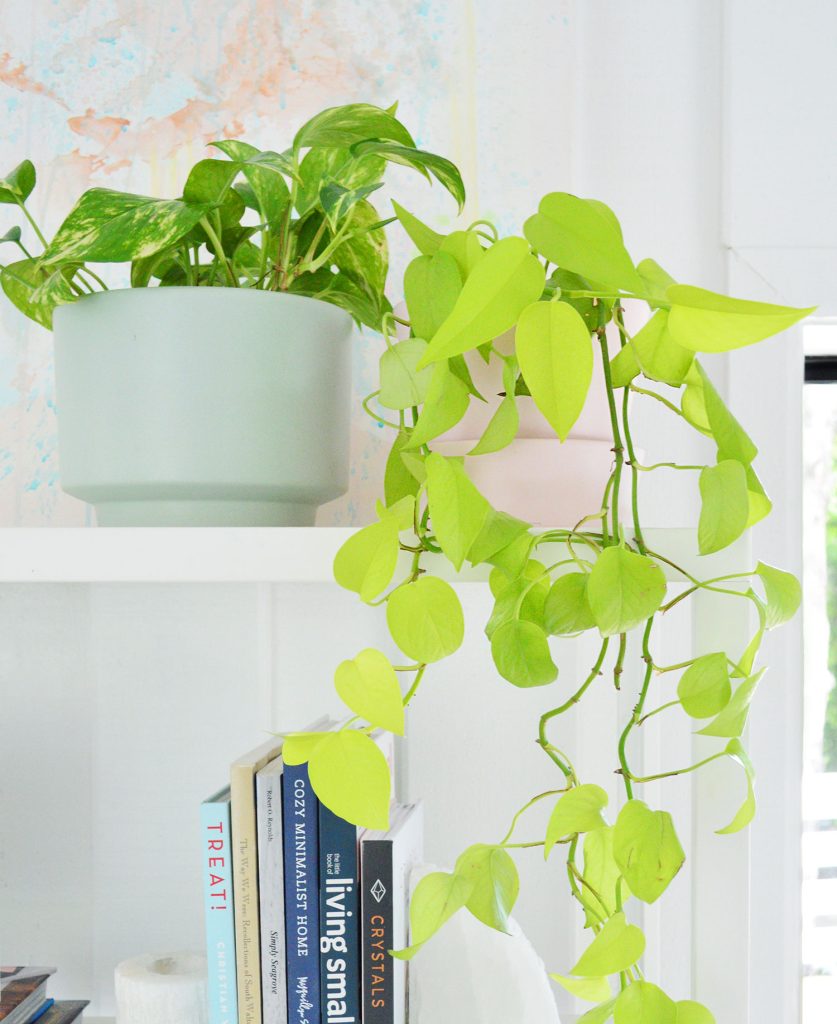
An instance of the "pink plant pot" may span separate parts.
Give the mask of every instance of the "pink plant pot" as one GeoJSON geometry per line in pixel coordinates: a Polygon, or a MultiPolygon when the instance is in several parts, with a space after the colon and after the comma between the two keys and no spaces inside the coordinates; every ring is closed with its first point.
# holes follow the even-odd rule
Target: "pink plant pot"
{"type": "MultiPolygon", "coordinates": [[[[585,406],[566,442],[561,443],[530,397],[520,396],[517,402],[520,420],[517,437],[505,450],[465,459],[468,476],[495,508],[509,513],[539,527],[571,527],[599,509],[614,459],[610,416],[599,345],[592,343],[594,359],[593,377],[585,406]]],[[[473,398],[463,419],[433,442],[433,449],[446,456],[464,456],[477,444],[500,403],[503,389],[501,360],[494,358],[487,364],[475,350],[465,356],[475,386],[485,398],[485,403],[473,398]]],[[[649,316],[643,303],[626,303],[626,322],[629,333],[635,334],[649,316]]],[[[512,329],[495,340],[495,346],[502,354],[510,354],[514,347],[514,333],[512,329]]],[[[608,326],[608,348],[612,357],[620,350],[618,331],[613,324],[608,326]]],[[[620,495],[620,515],[630,512],[626,487],[620,495]]]]}

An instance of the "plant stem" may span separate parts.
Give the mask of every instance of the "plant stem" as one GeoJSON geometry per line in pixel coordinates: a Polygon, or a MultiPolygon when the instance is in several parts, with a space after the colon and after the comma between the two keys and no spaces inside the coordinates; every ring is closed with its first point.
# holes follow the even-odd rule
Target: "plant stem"
{"type": "Polygon", "coordinates": [[[646,721],[652,717],[672,707],[681,705],[679,700],[673,700],[659,706],[651,711],[646,713],[637,723],[639,727],[646,721]]]}
{"type": "Polygon", "coordinates": [[[601,673],[601,669],[609,644],[609,638],[604,638],[596,662],[582,685],[568,700],[558,707],[547,712],[542,716],[541,721],[544,726],[552,719],[564,713],[580,701],[583,695],[592,683],[601,673]]]}
{"type": "Polygon", "coordinates": [[[238,281],[228,260],[224,252],[219,238],[209,221],[208,217],[202,217],[200,222],[210,240],[214,247],[216,257],[224,268],[230,280],[231,286],[238,287],[238,281]]]}
{"type": "Polygon", "coordinates": [[[48,245],[46,239],[32,216],[28,210],[23,200],[16,198],[15,201],[34,230],[38,239],[46,251],[48,245]]]}
{"type": "Polygon", "coordinates": [[[727,756],[724,751],[719,751],[692,765],[682,768],[665,772],[658,773],[646,776],[640,776],[628,775],[626,778],[638,784],[643,784],[687,774],[695,771],[714,761],[727,756]]]}
{"type": "Polygon", "coordinates": [[[530,800],[514,814],[512,821],[505,835],[498,845],[505,846],[513,834],[520,817],[533,806],[540,801],[550,796],[556,796],[561,794],[567,790],[548,790],[537,795],[530,800]]]}
{"type": "Polygon", "coordinates": [[[699,471],[707,467],[702,465],[695,465],[679,464],[671,462],[660,462],[647,466],[639,464],[632,460],[631,463],[632,468],[639,472],[648,472],[663,468],[667,468],[684,471],[699,471]]]}
{"type": "Polygon", "coordinates": [[[402,700],[402,704],[405,709],[409,706],[419,687],[427,666],[426,664],[422,664],[417,670],[412,683],[402,700]]]}
{"type": "Polygon", "coordinates": [[[619,525],[619,492],[624,453],[620,431],[610,367],[610,362],[606,334],[606,314],[604,304],[599,301],[597,305],[599,322],[596,333],[600,344],[611,425],[615,466],[613,471],[611,529],[611,543],[618,544],[620,536],[619,525]]]}
{"type": "Polygon", "coordinates": [[[620,737],[618,748],[619,761],[628,799],[633,799],[632,781],[634,778],[629,769],[626,751],[628,739],[632,730],[641,718],[653,671],[653,664],[649,649],[649,642],[654,620],[653,614],[646,622],[642,642],[642,654],[646,664],[645,672],[639,696],[631,717],[628,722],[620,737]]]}
{"type": "Polygon", "coordinates": [[[653,391],[639,387],[633,384],[627,385],[631,392],[649,397],[654,399],[666,406],[670,410],[682,418],[685,418],[681,410],[670,401],[663,396],[653,391]]]}

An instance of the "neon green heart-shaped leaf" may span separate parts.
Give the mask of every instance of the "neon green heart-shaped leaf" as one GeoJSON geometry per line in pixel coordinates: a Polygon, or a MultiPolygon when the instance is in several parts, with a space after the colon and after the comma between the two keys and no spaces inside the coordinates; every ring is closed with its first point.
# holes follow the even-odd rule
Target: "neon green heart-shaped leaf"
{"type": "Polygon", "coordinates": [[[315,746],[308,761],[311,784],[319,799],[337,816],[352,824],[371,829],[388,829],[391,794],[391,774],[385,755],[374,741],[365,733],[351,729],[326,734],[321,743],[315,746]]]}
{"type": "Polygon", "coordinates": [[[593,355],[590,332],[579,314],[569,304],[558,302],[535,302],[521,313],[515,332],[516,353],[522,373],[534,402],[561,440],[565,440],[583,409],[592,377],[593,355]]]}
{"type": "Polygon", "coordinates": [[[372,648],[363,649],[355,658],[342,661],[335,672],[335,688],[342,701],[356,714],[374,726],[382,728],[399,735],[404,734],[404,711],[401,691],[394,668],[388,658],[381,652],[372,648]]]}
{"type": "Polygon", "coordinates": [[[490,247],[472,270],[450,315],[430,342],[423,364],[458,355],[491,341],[514,325],[521,312],[541,295],[545,280],[544,268],[531,253],[525,239],[509,236],[490,247]]]}
{"type": "Polygon", "coordinates": [[[667,298],[670,303],[669,329],[673,338],[679,345],[696,352],[725,352],[755,343],[789,328],[815,311],[816,307],[796,308],[738,299],[692,286],[676,284],[668,287],[667,298]]]}

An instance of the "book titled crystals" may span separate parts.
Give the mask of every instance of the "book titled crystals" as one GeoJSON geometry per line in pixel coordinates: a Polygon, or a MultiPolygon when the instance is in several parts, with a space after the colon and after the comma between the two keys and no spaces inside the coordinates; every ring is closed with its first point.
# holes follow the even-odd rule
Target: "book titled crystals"
{"type": "Polygon", "coordinates": [[[394,808],[389,831],[364,831],[361,843],[361,892],[362,1016],[363,1024],[407,1024],[407,963],[391,957],[388,951],[407,947],[408,941],[408,900],[410,871],[422,861],[423,839],[423,818],[421,804],[413,804],[394,808]]]}

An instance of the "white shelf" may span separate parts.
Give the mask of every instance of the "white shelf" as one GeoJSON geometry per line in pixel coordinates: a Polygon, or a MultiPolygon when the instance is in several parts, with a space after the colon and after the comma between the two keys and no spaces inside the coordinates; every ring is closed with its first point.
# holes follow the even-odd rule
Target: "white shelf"
{"type": "MultiPolygon", "coordinates": [[[[261,582],[294,583],[331,582],[333,557],[354,529],[338,527],[298,528],[0,528],[0,582],[261,582]]],[[[674,528],[646,530],[646,543],[695,574],[706,577],[733,564],[740,566],[747,542],[741,542],[716,555],[699,558],[696,552],[696,537],[694,529],[674,528]]],[[[488,567],[465,568],[455,578],[461,582],[487,579],[488,567]]],[[[449,580],[455,577],[446,560],[430,557],[427,566],[449,580]]],[[[551,562],[561,557],[558,544],[540,548],[538,557],[551,562]]],[[[666,570],[670,580],[683,579],[675,572],[666,570]]]]}

